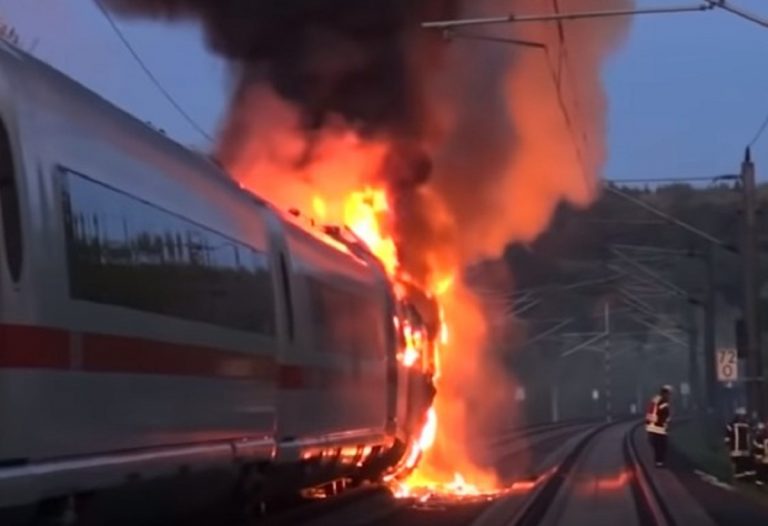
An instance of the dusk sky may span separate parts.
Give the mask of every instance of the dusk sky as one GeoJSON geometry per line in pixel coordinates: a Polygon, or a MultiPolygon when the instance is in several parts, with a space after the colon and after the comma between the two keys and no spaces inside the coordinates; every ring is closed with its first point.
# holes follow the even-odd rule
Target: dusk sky
{"type": "MultiPolygon", "coordinates": [[[[737,171],[744,147],[752,138],[768,111],[768,30],[722,11],[681,15],[636,17],[626,42],[605,65],[604,76],[610,102],[609,139],[610,158],[603,176],[617,178],[713,176],[737,171]]],[[[204,147],[208,142],[175,111],[145,76],[90,0],[0,0],[0,15],[17,27],[26,48],[127,110],[167,130],[168,134],[186,144],[204,147]]],[[[194,23],[172,24],[119,20],[120,26],[144,60],[175,98],[213,136],[225,106],[229,90],[226,65],[206,51],[199,28],[194,23]]],[[[761,179],[768,179],[768,131],[754,149],[761,179]]],[[[736,4],[768,18],[767,0],[735,0],[736,4]]],[[[641,6],[664,5],[664,0],[638,1],[641,6]]]]}

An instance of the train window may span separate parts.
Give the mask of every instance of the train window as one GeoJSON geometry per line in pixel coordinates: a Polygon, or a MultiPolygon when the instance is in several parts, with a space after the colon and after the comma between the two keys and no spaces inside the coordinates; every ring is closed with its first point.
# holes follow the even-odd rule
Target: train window
{"type": "Polygon", "coordinates": [[[14,282],[18,282],[21,276],[23,257],[21,218],[17,184],[10,140],[7,129],[4,124],[0,121],[0,206],[2,210],[3,231],[4,245],[9,272],[14,282]]]}
{"type": "Polygon", "coordinates": [[[288,337],[292,342],[294,338],[294,321],[293,306],[291,290],[290,277],[288,271],[285,255],[281,252],[280,257],[280,270],[286,314],[288,337]]]}
{"type": "Polygon", "coordinates": [[[71,296],[77,299],[119,306],[266,335],[274,335],[276,318],[270,266],[267,254],[142,200],[72,172],[67,172],[67,183],[63,198],[71,296]]]}
{"type": "Polygon", "coordinates": [[[386,338],[384,320],[388,319],[385,310],[372,298],[363,294],[359,291],[353,291],[310,277],[308,283],[314,332],[321,352],[339,353],[361,357],[384,356],[386,348],[386,338]]]}

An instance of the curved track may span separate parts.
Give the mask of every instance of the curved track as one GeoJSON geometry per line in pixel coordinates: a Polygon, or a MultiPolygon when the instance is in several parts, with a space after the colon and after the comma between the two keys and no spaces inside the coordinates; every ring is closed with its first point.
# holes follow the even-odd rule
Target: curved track
{"type": "Polygon", "coordinates": [[[638,446],[639,423],[614,423],[597,427],[579,439],[543,485],[533,494],[510,522],[516,526],[579,526],[599,524],[630,526],[671,526],[675,524],[673,517],[654,483],[648,466],[642,461],[638,446]]]}

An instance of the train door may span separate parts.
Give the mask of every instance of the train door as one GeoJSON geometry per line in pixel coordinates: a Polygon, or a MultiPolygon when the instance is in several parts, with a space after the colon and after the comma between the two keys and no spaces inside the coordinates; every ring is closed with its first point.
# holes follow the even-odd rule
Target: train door
{"type": "Polygon", "coordinates": [[[370,444],[386,433],[388,406],[386,339],[387,306],[379,291],[376,274],[363,262],[343,250],[339,249],[292,225],[288,225],[286,266],[293,316],[293,340],[284,345],[279,366],[279,436],[283,441],[283,451],[304,452],[308,450],[370,444]]]}
{"type": "Polygon", "coordinates": [[[284,457],[297,457],[303,446],[317,441],[327,428],[324,421],[327,417],[329,405],[323,393],[317,389],[317,357],[312,353],[311,314],[307,286],[307,270],[310,264],[307,257],[307,245],[314,241],[294,225],[287,223],[282,226],[284,234],[279,251],[276,255],[280,282],[282,337],[277,367],[278,405],[277,439],[284,457]]]}
{"type": "Polygon", "coordinates": [[[14,162],[9,134],[5,124],[0,118],[0,213],[2,218],[3,234],[3,248],[5,263],[7,267],[9,276],[14,283],[18,282],[21,276],[23,258],[22,245],[21,215],[14,162]]]}

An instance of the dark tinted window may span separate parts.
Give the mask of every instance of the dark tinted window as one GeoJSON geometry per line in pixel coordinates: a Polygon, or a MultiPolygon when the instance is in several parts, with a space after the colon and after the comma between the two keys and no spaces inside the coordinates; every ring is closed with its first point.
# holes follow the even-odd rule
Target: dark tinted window
{"type": "Polygon", "coordinates": [[[6,260],[13,281],[18,281],[20,277],[22,268],[22,236],[20,210],[17,185],[10,141],[6,127],[0,122],[0,207],[2,207],[3,235],[6,260]]]}
{"type": "Polygon", "coordinates": [[[355,291],[309,277],[310,304],[312,308],[313,324],[320,351],[361,356],[384,356],[386,347],[386,337],[384,329],[387,314],[377,301],[360,293],[369,291],[355,291]]]}
{"type": "Polygon", "coordinates": [[[295,331],[294,322],[293,303],[291,290],[290,277],[288,273],[288,267],[286,263],[286,259],[284,254],[280,254],[280,270],[286,314],[288,336],[291,341],[294,339],[295,331]]]}
{"type": "Polygon", "coordinates": [[[235,241],[182,217],[159,208],[149,203],[74,173],[67,171],[67,186],[63,195],[71,297],[78,299],[109,304],[247,331],[270,335],[275,332],[275,311],[271,277],[267,254],[235,241]]]}

